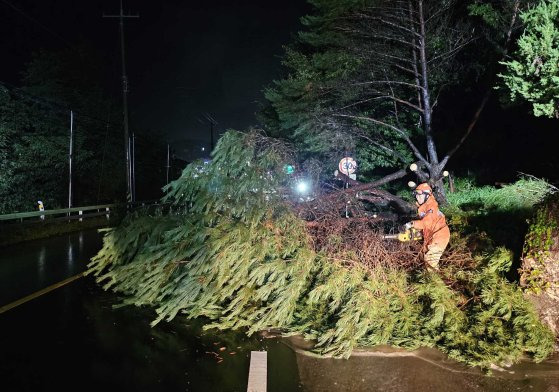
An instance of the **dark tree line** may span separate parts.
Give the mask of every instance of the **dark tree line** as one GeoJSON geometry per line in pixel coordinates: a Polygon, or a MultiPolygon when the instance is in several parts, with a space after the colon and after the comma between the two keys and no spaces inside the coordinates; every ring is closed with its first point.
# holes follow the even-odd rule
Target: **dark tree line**
{"type": "MultiPolygon", "coordinates": [[[[47,209],[67,207],[68,203],[70,124],[70,111],[74,111],[73,164],[73,206],[124,201],[125,189],[124,148],[122,140],[122,113],[118,95],[113,98],[104,85],[103,62],[84,49],[61,51],[41,51],[34,54],[22,73],[21,87],[0,85],[0,213],[35,210],[37,200],[42,200],[47,209]]],[[[137,186],[140,199],[152,199],[160,196],[160,188],[164,185],[165,147],[160,134],[143,130],[136,130],[137,186]]]]}

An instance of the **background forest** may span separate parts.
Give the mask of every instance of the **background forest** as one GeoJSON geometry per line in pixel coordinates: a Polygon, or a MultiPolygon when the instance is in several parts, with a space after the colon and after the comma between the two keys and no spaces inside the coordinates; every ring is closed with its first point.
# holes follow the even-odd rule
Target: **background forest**
{"type": "MultiPolygon", "coordinates": [[[[0,84],[0,166],[0,213],[32,211],[37,209],[37,201],[41,200],[47,209],[65,208],[68,203],[68,170],[70,135],[70,112],[73,111],[73,206],[82,206],[125,201],[124,140],[122,134],[122,110],[119,98],[107,90],[103,61],[82,48],[78,50],[40,51],[35,53],[23,72],[21,87],[0,84]]],[[[137,128],[135,134],[137,185],[140,200],[152,200],[161,197],[161,187],[165,185],[166,147],[165,137],[161,133],[137,128]]]]}

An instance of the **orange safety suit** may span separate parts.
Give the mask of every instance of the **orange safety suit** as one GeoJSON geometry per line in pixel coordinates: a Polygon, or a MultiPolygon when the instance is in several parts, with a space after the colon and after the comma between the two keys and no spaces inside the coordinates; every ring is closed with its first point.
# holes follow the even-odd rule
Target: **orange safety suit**
{"type": "Polygon", "coordinates": [[[423,245],[424,259],[427,265],[434,269],[438,269],[439,261],[450,240],[450,231],[447,225],[444,214],[439,210],[438,203],[432,193],[425,202],[420,205],[417,202],[419,220],[412,221],[412,227],[422,231],[424,243],[423,245]]]}

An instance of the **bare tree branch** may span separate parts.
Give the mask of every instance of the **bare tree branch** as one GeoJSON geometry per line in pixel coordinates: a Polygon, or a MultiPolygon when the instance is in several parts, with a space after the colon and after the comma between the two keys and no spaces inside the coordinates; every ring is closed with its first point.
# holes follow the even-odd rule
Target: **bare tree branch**
{"type": "Polygon", "coordinates": [[[373,50],[371,50],[367,53],[373,54],[377,56],[385,57],[391,59],[399,61],[406,63],[412,63],[412,60],[403,58],[403,57],[396,56],[392,54],[384,53],[373,50]]]}
{"type": "Polygon", "coordinates": [[[380,148],[385,151],[386,151],[395,157],[403,163],[407,163],[405,157],[393,149],[374,140],[367,136],[363,134],[363,135],[358,134],[357,136],[366,140],[372,144],[380,148]]]}
{"type": "Polygon", "coordinates": [[[386,95],[382,96],[379,96],[375,98],[382,99],[389,99],[407,106],[411,108],[412,108],[420,113],[423,113],[423,109],[420,107],[410,102],[392,95],[386,95]]]}
{"type": "Polygon", "coordinates": [[[357,15],[370,20],[378,21],[384,24],[392,27],[396,29],[404,31],[413,35],[415,35],[419,37],[418,33],[400,24],[395,23],[385,19],[384,17],[371,16],[364,14],[355,14],[357,15]]]}
{"type": "Polygon", "coordinates": [[[360,35],[371,38],[376,38],[388,41],[398,42],[398,43],[402,44],[419,49],[419,47],[412,43],[403,39],[397,38],[396,37],[377,34],[370,33],[366,33],[362,31],[354,29],[351,29],[343,27],[335,27],[336,30],[348,33],[360,34],[360,35]]]}
{"type": "Polygon", "coordinates": [[[358,181],[354,180],[342,173],[337,174],[339,178],[353,187],[340,191],[346,194],[354,194],[357,199],[367,200],[367,196],[363,193],[368,193],[381,198],[387,200],[396,204],[400,210],[407,212],[411,211],[413,208],[409,203],[398,197],[384,190],[378,189],[377,188],[383,185],[406,176],[408,172],[404,169],[401,170],[386,176],[379,180],[367,184],[363,184],[358,181]]]}
{"type": "Polygon", "coordinates": [[[407,134],[401,129],[392,125],[376,119],[368,117],[362,116],[357,116],[346,114],[334,114],[334,116],[350,118],[363,120],[371,122],[388,128],[393,130],[399,134],[406,142],[410,147],[415,155],[420,161],[429,166],[429,162],[425,159],[421,153],[411,140],[407,134]]]}
{"type": "MultiPolygon", "coordinates": [[[[448,161],[462,145],[471,133],[478,121],[480,116],[486,105],[490,97],[493,88],[488,88],[485,93],[476,111],[465,132],[454,148],[449,151],[440,163],[439,171],[445,168],[448,161]]],[[[506,58],[511,40],[512,33],[519,12],[520,4],[520,0],[516,0],[513,7],[513,12],[505,40],[503,53],[500,61],[502,61],[506,58]]]]}
{"type": "Polygon", "coordinates": [[[450,50],[433,57],[428,60],[428,64],[430,64],[440,59],[444,60],[451,57],[468,45],[475,41],[477,39],[475,38],[471,38],[454,47],[450,50]]]}
{"type": "Polygon", "coordinates": [[[388,80],[383,80],[385,81],[379,80],[376,80],[372,81],[368,81],[355,83],[352,85],[357,85],[376,84],[380,84],[399,85],[411,87],[415,89],[423,89],[423,86],[416,84],[407,82],[388,80]]]}

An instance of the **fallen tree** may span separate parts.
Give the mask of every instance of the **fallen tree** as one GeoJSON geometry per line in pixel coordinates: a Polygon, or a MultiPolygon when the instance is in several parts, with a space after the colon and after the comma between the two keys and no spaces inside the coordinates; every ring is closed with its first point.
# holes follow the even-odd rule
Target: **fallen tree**
{"type": "MultiPolygon", "coordinates": [[[[291,197],[287,192],[295,180],[283,170],[286,163],[294,162],[295,155],[287,145],[256,133],[228,132],[221,138],[210,164],[195,163],[188,166],[180,178],[168,186],[165,201],[172,204],[169,214],[153,216],[137,213],[127,217],[122,225],[106,234],[103,248],[89,265],[89,270],[105,288],[125,294],[124,304],[154,306],[157,315],[152,325],[184,313],[188,318],[204,317],[209,321],[205,328],[242,329],[249,334],[272,328],[287,334],[300,334],[315,342],[314,352],[347,357],[355,347],[385,344],[409,348],[424,346],[438,347],[453,358],[474,365],[486,366],[514,362],[527,353],[537,360],[543,360],[552,350],[554,336],[539,321],[536,314],[519,289],[502,277],[512,261],[509,252],[497,248],[483,257],[473,257],[457,238],[441,262],[441,275],[426,273],[417,256],[417,246],[412,244],[387,243],[381,239],[380,224],[366,215],[347,218],[325,214],[311,221],[300,219],[301,205],[313,202],[291,197]]],[[[332,192],[345,194],[344,188],[332,192]]]]}

